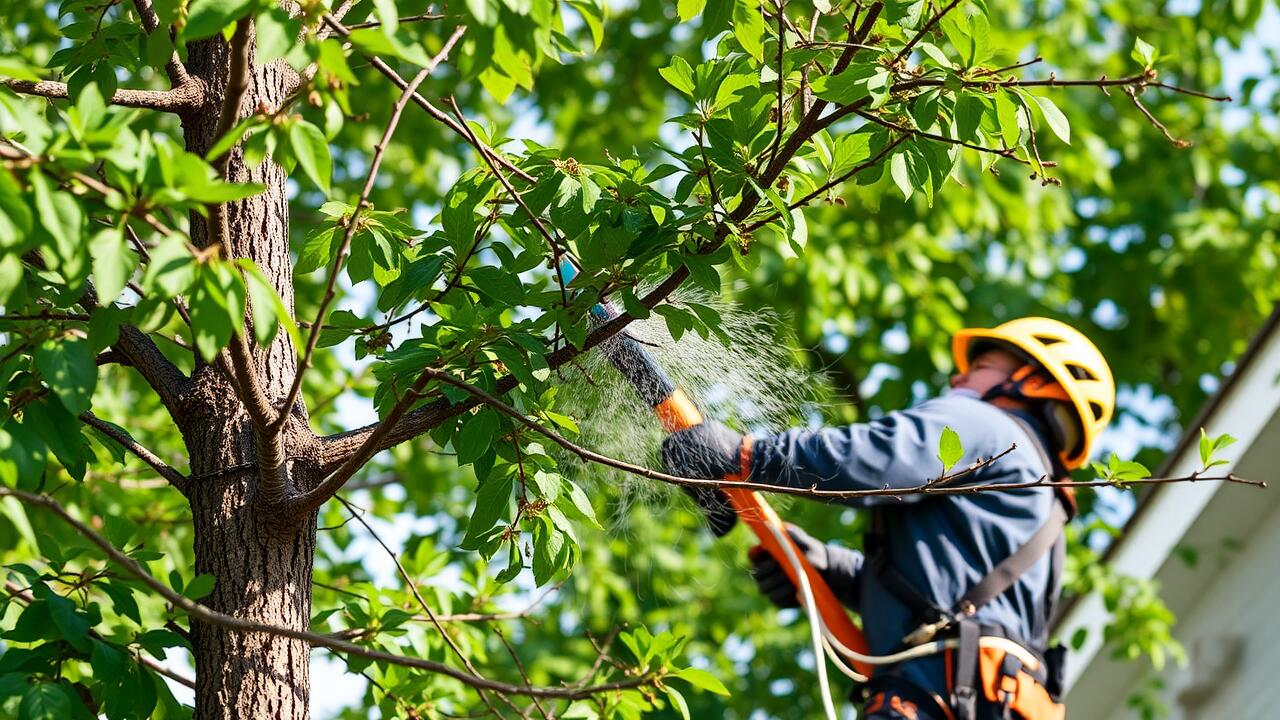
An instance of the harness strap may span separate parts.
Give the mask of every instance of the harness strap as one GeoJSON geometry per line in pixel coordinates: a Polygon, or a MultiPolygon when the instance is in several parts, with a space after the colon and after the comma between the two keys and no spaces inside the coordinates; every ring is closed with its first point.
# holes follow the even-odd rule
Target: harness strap
{"type": "Polygon", "coordinates": [[[978,679],[977,675],[980,631],[979,623],[967,618],[959,621],[958,626],[960,643],[956,654],[956,672],[953,689],[952,704],[956,713],[957,720],[976,720],[978,679]]]}
{"type": "Polygon", "coordinates": [[[956,612],[972,616],[976,610],[1007,591],[1022,575],[1028,571],[1058,542],[1067,521],[1067,511],[1060,502],[1055,502],[1047,520],[1028,541],[994,567],[991,571],[965,593],[956,604],[956,612]]]}

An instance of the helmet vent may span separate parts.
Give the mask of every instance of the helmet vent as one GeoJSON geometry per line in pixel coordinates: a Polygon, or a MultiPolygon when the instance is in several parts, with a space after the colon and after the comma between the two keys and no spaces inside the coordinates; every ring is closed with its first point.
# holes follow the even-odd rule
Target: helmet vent
{"type": "Polygon", "coordinates": [[[1059,343],[1064,342],[1064,339],[1058,337],[1045,335],[1035,335],[1034,338],[1042,344],[1048,346],[1059,343]]]}
{"type": "Polygon", "coordinates": [[[1065,365],[1068,370],[1075,379],[1095,381],[1099,379],[1090,371],[1085,367],[1072,363],[1066,363],[1065,365]]]}
{"type": "Polygon", "coordinates": [[[1103,410],[1102,406],[1098,403],[1094,401],[1090,401],[1089,404],[1090,409],[1094,416],[1095,421],[1101,419],[1103,415],[1103,410]]]}

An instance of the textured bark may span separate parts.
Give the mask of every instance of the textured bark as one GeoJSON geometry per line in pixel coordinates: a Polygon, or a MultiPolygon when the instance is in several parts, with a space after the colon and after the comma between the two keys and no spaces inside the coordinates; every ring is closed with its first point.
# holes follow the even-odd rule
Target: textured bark
{"type": "MultiPolygon", "coordinates": [[[[289,524],[257,499],[257,475],[250,471],[218,475],[219,471],[256,460],[254,428],[228,381],[214,365],[197,367],[177,419],[188,449],[192,470],[189,497],[193,515],[196,573],[212,573],[216,579],[215,591],[202,602],[224,614],[296,629],[308,629],[311,610],[311,582],[316,536],[314,515],[289,524]]],[[[259,633],[242,633],[193,622],[192,636],[197,674],[196,718],[304,718],[308,717],[310,646],[305,642],[259,633]]],[[[265,193],[228,206],[229,242],[234,256],[251,258],[276,287],[287,306],[293,309],[285,172],[269,160],[256,168],[246,168],[238,149],[229,160],[228,179],[263,183],[265,193]]],[[[191,45],[187,69],[208,88],[204,110],[182,116],[186,147],[203,155],[212,144],[229,71],[229,49],[221,37],[191,45]]],[[[272,403],[282,402],[296,371],[295,351],[282,331],[268,348],[253,347],[252,356],[264,393],[272,403]]],[[[319,482],[319,443],[307,427],[305,412],[299,403],[284,433],[293,481],[304,489],[319,482]]],[[[240,107],[241,118],[261,106],[277,109],[297,76],[281,62],[264,67],[253,65],[250,86],[240,107]]],[[[192,239],[201,248],[212,242],[201,217],[192,215],[192,239]]]]}

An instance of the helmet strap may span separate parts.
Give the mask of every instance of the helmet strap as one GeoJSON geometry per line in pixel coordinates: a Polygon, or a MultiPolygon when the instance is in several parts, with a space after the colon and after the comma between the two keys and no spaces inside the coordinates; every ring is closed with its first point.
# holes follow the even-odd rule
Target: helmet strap
{"type": "Polygon", "coordinates": [[[992,388],[983,396],[983,400],[1006,409],[1024,409],[1038,416],[1048,429],[1053,442],[1060,453],[1070,452],[1081,441],[1078,423],[1069,405],[1069,397],[1059,384],[1045,371],[1037,365],[1027,364],[1016,369],[1007,380],[992,388]]]}

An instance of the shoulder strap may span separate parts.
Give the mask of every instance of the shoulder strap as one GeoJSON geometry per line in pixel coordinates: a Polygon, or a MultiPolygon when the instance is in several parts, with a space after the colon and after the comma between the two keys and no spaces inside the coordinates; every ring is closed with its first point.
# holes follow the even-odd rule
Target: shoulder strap
{"type": "Polygon", "coordinates": [[[969,615],[1006,591],[1058,542],[1067,520],[1067,513],[1061,502],[1055,502],[1048,519],[1029,540],[997,565],[984,577],[967,591],[956,604],[956,613],[969,615]]]}

